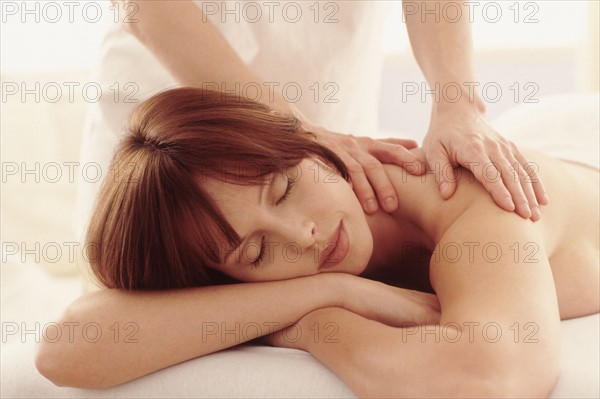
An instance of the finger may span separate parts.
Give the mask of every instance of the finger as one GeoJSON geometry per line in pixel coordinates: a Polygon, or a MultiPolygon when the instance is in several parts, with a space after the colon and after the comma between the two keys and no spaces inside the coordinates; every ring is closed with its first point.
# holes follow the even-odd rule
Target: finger
{"type": "Polygon", "coordinates": [[[512,149],[517,147],[509,144],[508,146],[500,145],[495,146],[490,152],[490,159],[498,171],[506,188],[509,192],[512,198],[516,213],[522,217],[529,218],[533,216],[533,208],[538,206],[531,184],[526,182],[527,173],[525,171],[517,161],[513,155],[512,149]]]}
{"type": "Polygon", "coordinates": [[[521,185],[529,203],[529,207],[531,216],[530,218],[533,222],[537,222],[541,219],[540,206],[536,196],[535,190],[533,185],[526,170],[519,164],[520,167],[523,171],[523,176],[521,181],[521,185]]]}
{"type": "Polygon", "coordinates": [[[526,197],[529,207],[530,218],[533,222],[540,220],[541,216],[539,209],[539,205],[534,188],[529,175],[527,171],[514,155],[512,163],[513,167],[512,170],[513,174],[517,174],[523,191],[526,197]]]}
{"type": "Polygon", "coordinates": [[[360,165],[370,185],[374,190],[381,206],[382,206],[385,211],[392,212],[396,210],[398,205],[397,195],[389,177],[382,164],[378,159],[366,152],[362,151],[358,151],[350,153],[360,165]]]}
{"type": "Polygon", "coordinates": [[[530,204],[534,204],[536,207],[531,206],[532,217],[532,221],[537,221],[541,219],[540,204],[548,204],[548,199],[544,187],[537,175],[538,164],[528,162],[517,150],[514,154],[516,162],[523,168],[524,174],[523,184],[526,184],[530,189],[531,193],[528,197],[530,204]]]}
{"type": "Polygon", "coordinates": [[[378,139],[375,141],[391,144],[399,145],[406,148],[406,149],[410,149],[418,147],[418,143],[414,140],[409,139],[387,138],[385,139],[378,139]]]}
{"type": "Polygon", "coordinates": [[[377,199],[363,168],[364,167],[345,151],[335,152],[343,161],[350,175],[353,190],[362,206],[365,213],[370,214],[376,212],[378,208],[377,199]]]}
{"type": "MultiPolygon", "coordinates": [[[[491,160],[487,155],[479,156],[478,161],[470,162],[470,165],[477,165],[477,169],[473,166],[474,176],[492,196],[494,202],[504,210],[512,212],[516,209],[511,193],[505,184],[507,183],[502,179],[501,166],[491,160]],[[480,164],[482,168],[478,168],[480,164]]],[[[505,163],[509,163],[505,160],[504,158],[505,163]]]]}
{"type": "MultiPolygon", "coordinates": [[[[378,204],[376,196],[373,190],[362,165],[355,158],[351,153],[349,149],[354,149],[353,153],[358,154],[366,152],[353,137],[337,135],[337,139],[325,144],[327,146],[338,155],[345,165],[350,177],[353,189],[365,213],[370,214],[376,212],[378,208],[378,204]]],[[[323,139],[320,143],[324,144],[323,139]]],[[[367,141],[373,141],[371,138],[367,141]]]]}
{"type": "Polygon", "coordinates": [[[427,161],[431,170],[433,170],[435,175],[435,179],[442,198],[445,200],[449,198],[454,194],[456,187],[456,181],[453,168],[449,160],[445,150],[433,150],[427,156],[427,161]]]}
{"type": "Polygon", "coordinates": [[[369,148],[369,153],[383,163],[395,164],[404,168],[409,174],[416,175],[422,175],[426,170],[423,159],[403,147],[392,144],[384,143],[375,140],[369,148]]]}
{"type": "Polygon", "coordinates": [[[514,152],[516,160],[520,163],[527,173],[529,177],[529,181],[531,182],[537,200],[539,204],[543,205],[547,205],[549,201],[547,195],[545,188],[539,177],[537,173],[539,167],[536,163],[527,161],[518,150],[514,152]]]}
{"type": "Polygon", "coordinates": [[[539,208],[531,183],[527,181],[528,176],[526,172],[515,158],[511,155],[501,160],[503,166],[501,171],[503,180],[512,197],[515,207],[515,212],[522,217],[539,219],[539,210],[537,215],[534,215],[534,208],[539,208]]]}

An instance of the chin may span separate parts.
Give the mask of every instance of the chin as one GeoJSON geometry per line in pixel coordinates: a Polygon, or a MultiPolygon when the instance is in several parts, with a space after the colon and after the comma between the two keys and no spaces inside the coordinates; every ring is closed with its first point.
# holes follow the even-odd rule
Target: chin
{"type": "Polygon", "coordinates": [[[355,275],[360,275],[366,270],[373,252],[373,239],[368,228],[367,230],[368,234],[365,234],[360,237],[357,237],[351,245],[351,249],[347,255],[345,261],[348,262],[343,271],[355,275]]]}
{"type": "Polygon", "coordinates": [[[367,266],[367,264],[363,264],[365,265],[356,265],[355,267],[349,268],[349,270],[345,272],[356,276],[360,276],[365,270],[367,266]]]}
{"type": "Polygon", "coordinates": [[[359,276],[365,271],[367,267],[372,254],[372,249],[373,249],[371,236],[370,236],[361,241],[354,241],[351,245],[350,250],[344,259],[340,263],[323,268],[318,271],[318,273],[325,273],[329,272],[338,273],[345,273],[359,276]]]}
{"type": "Polygon", "coordinates": [[[353,255],[353,259],[356,259],[356,266],[355,270],[358,270],[354,274],[358,275],[365,271],[373,254],[374,245],[373,238],[370,228],[365,217],[364,219],[364,224],[362,229],[360,229],[360,234],[355,241],[354,244],[355,251],[351,251],[349,255],[353,255]]]}

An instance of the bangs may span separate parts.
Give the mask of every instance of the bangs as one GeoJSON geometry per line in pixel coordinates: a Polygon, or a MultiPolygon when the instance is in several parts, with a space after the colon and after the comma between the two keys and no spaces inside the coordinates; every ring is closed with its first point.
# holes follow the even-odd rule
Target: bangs
{"type": "Polygon", "coordinates": [[[319,159],[337,171],[346,181],[350,178],[344,164],[333,152],[316,142],[313,135],[302,128],[299,120],[291,115],[272,112],[266,105],[231,94],[189,87],[169,90],[158,94],[141,103],[132,114],[128,130],[112,157],[111,168],[119,171],[119,179],[105,179],[87,231],[86,242],[96,243],[90,262],[93,272],[104,285],[110,288],[135,289],[170,289],[235,282],[216,270],[240,242],[240,237],[226,220],[213,199],[201,183],[210,178],[241,185],[265,185],[276,175],[298,165],[303,159],[311,157],[319,159]]]}

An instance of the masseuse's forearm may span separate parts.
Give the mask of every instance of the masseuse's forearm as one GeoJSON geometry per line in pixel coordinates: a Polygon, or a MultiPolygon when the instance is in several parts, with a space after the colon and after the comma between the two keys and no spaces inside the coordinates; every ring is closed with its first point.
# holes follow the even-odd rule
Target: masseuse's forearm
{"type": "MultiPolygon", "coordinates": [[[[136,23],[124,23],[124,27],[153,53],[159,61],[183,85],[200,86],[204,83],[217,83],[220,87],[223,83],[228,90],[232,90],[237,84],[242,86],[249,82],[264,83],[263,78],[252,71],[235,52],[218,30],[192,1],[132,1],[137,4],[137,11],[135,15],[136,23]]],[[[277,95],[272,99],[265,95],[259,100],[274,108],[286,112],[292,111],[290,104],[277,95]]]]}
{"type": "Polygon", "coordinates": [[[63,334],[57,342],[42,340],[36,354],[36,366],[41,373],[57,385],[90,388],[100,388],[114,386],[180,362],[217,351],[275,331],[298,320],[306,314],[321,307],[341,305],[343,280],[331,273],[284,281],[207,287],[168,291],[125,292],[117,290],[104,290],[85,295],[73,303],[58,322],[63,334]]]}
{"type": "Polygon", "coordinates": [[[485,105],[476,86],[473,59],[473,49],[471,27],[469,20],[469,8],[463,3],[450,0],[438,0],[423,2],[403,0],[403,10],[411,45],[414,55],[430,87],[439,93],[444,94],[443,86],[449,84],[463,91],[459,102],[454,102],[458,95],[454,96],[454,88],[447,89],[452,95],[452,102],[440,95],[439,102],[434,102],[434,110],[450,106],[475,106],[480,112],[485,112],[485,105]],[[452,3],[451,10],[460,9],[460,18],[450,18],[442,13],[448,3],[452,3]]]}

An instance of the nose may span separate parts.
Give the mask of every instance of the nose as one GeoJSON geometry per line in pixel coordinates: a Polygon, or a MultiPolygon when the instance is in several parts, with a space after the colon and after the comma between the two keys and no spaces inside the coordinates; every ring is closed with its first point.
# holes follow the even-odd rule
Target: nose
{"type": "Polygon", "coordinates": [[[303,217],[299,215],[294,215],[289,218],[281,218],[276,222],[278,226],[277,230],[279,230],[286,243],[293,243],[298,245],[303,249],[311,249],[316,243],[317,227],[315,222],[308,218],[303,217]]]}

